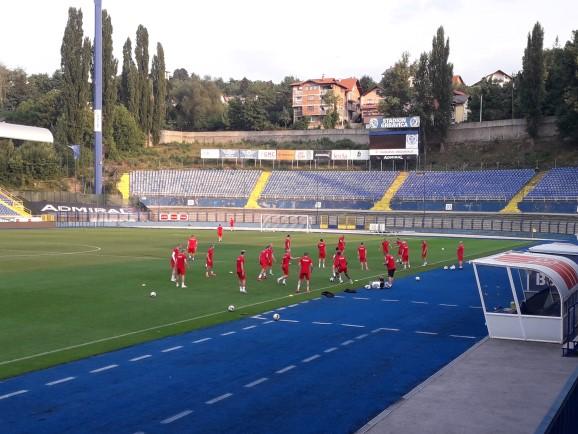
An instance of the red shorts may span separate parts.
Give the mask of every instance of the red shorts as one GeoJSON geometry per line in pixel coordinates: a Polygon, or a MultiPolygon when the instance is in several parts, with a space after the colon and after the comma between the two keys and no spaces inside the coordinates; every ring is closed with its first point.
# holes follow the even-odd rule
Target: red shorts
{"type": "Polygon", "coordinates": [[[311,273],[309,272],[310,273],[305,273],[301,272],[299,275],[299,279],[301,280],[302,279],[310,280],[311,273]]]}
{"type": "Polygon", "coordinates": [[[206,267],[208,268],[212,268],[213,266],[213,261],[206,261],[206,267]]]}
{"type": "Polygon", "coordinates": [[[268,266],[268,262],[266,261],[260,261],[260,264],[261,268],[266,268],[268,266]]]}
{"type": "Polygon", "coordinates": [[[271,267],[273,264],[273,262],[271,261],[267,261],[267,266],[271,267]]]}
{"type": "Polygon", "coordinates": [[[324,253],[319,253],[319,259],[326,259],[326,254],[324,253]]]}
{"type": "Polygon", "coordinates": [[[343,273],[347,274],[348,273],[348,269],[347,267],[345,268],[340,267],[337,269],[339,273],[343,273]]]}
{"type": "Polygon", "coordinates": [[[289,269],[288,265],[287,267],[282,266],[281,269],[282,267],[282,271],[284,275],[288,275],[289,273],[289,269]]]}
{"type": "Polygon", "coordinates": [[[463,263],[463,260],[464,256],[462,255],[458,255],[457,257],[458,261],[462,261],[463,263]]]}
{"type": "Polygon", "coordinates": [[[189,248],[188,247],[187,252],[192,254],[196,253],[196,248],[189,248]]]}
{"type": "Polygon", "coordinates": [[[407,262],[409,261],[409,257],[407,255],[403,255],[402,257],[402,261],[407,262]]]}
{"type": "Polygon", "coordinates": [[[237,275],[240,280],[245,280],[246,278],[246,276],[244,272],[241,272],[237,271],[237,275]]]}
{"type": "Polygon", "coordinates": [[[360,257],[359,260],[361,262],[367,262],[367,258],[365,257],[360,257]]]}
{"type": "Polygon", "coordinates": [[[186,273],[186,267],[177,267],[177,274],[180,275],[184,276],[186,273]]]}

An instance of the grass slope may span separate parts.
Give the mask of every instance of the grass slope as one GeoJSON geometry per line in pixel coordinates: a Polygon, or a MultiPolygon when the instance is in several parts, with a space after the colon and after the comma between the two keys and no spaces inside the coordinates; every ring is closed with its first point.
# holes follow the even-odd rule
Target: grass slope
{"type": "MultiPolygon", "coordinates": [[[[187,275],[188,289],[176,288],[169,280],[169,256],[174,245],[185,242],[192,231],[178,230],[111,229],[67,229],[40,231],[1,231],[0,237],[0,378],[7,377],[157,338],[231,320],[319,295],[321,289],[340,290],[349,285],[332,285],[328,280],[330,269],[315,270],[312,279],[313,294],[294,295],[297,265],[292,265],[288,287],[278,286],[273,279],[257,283],[258,266],[257,255],[266,243],[273,242],[277,258],[280,260],[285,233],[226,232],[223,243],[215,247],[215,264],[216,278],[204,278],[204,254],[209,244],[216,241],[216,231],[196,231],[200,254],[187,275]],[[239,294],[235,271],[235,259],[241,249],[247,249],[248,295],[239,294]],[[233,314],[226,311],[229,304],[239,307],[233,314]],[[159,294],[154,300],[148,296],[153,289],[159,294]]],[[[383,259],[379,247],[380,237],[365,235],[346,235],[347,253],[352,279],[359,279],[358,285],[383,272],[383,259]],[[368,246],[370,272],[360,272],[355,249],[361,240],[368,246]]],[[[455,261],[456,239],[433,238],[429,240],[431,268],[455,261]]],[[[337,234],[310,234],[294,233],[292,253],[296,256],[308,251],[316,259],[316,243],[321,236],[327,240],[329,254],[336,244],[337,234]]],[[[492,240],[466,240],[466,256],[471,258],[523,245],[520,241],[492,240]]],[[[408,239],[414,267],[411,272],[423,270],[420,266],[420,239],[408,239]]],[[[279,275],[279,266],[275,263],[274,272],[279,275]]],[[[401,271],[398,276],[409,274],[401,271]]]]}

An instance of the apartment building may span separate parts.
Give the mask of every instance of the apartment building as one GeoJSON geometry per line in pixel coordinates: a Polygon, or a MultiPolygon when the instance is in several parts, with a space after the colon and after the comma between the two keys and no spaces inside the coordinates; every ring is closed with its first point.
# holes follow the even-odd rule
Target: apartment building
{"type": "Polygon", "coordinates": [[[379,103],[383,98],[384,94],[384,90],[379,86],[374,86],[363,93],[360,98],[360,106],[361,116],[363,124],[367,124],[369,122],[369,118],[381,115],[379,108],[379,103]]]}

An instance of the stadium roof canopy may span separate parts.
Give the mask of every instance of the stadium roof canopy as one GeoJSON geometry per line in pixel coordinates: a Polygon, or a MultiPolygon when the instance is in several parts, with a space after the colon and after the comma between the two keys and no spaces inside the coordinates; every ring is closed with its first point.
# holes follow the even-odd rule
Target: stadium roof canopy
{"type": "Polygon", "coordinates": [[[40,142],[53,143],[54,139],[52,134],[49,129],[36,127],[0,122],[0,138],[6,138],[11,139],[33,141],[40,142]]]}

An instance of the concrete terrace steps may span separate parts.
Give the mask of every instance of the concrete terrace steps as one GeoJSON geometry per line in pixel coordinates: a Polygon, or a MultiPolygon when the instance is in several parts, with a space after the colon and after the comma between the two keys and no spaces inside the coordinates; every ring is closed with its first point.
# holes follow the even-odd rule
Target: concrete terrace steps
{"type": "Polygon", "coordinates": [[[542,179],[546,174],[548,172],[540,172],[535,174],[533,178],[516,193],[508,203],[500,212],[506,214],[521,213],[518,204],[523,201],[525,197],[529,194],[542,179]]]}
{"type": "Polygon", "coordinates": [[[254,188],[249,197],[245,206],[245,208],[256,209],[260,208],[257,202],[261,194],[265,188],[272,173],[264,170],[259,177],[256,183],[254,188]]]}
{"type": "Polygon", "coordinates": [[[409,175],[409,172],[400,172],[389,188],[384,194],[382,198],[370,209],[376,211],[392,211],[390,204],[391,204],[391,201],[397,192],[401,187],[409,175]]]}

